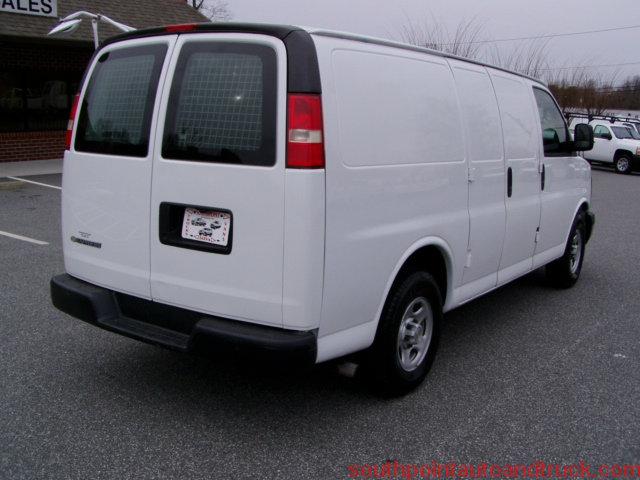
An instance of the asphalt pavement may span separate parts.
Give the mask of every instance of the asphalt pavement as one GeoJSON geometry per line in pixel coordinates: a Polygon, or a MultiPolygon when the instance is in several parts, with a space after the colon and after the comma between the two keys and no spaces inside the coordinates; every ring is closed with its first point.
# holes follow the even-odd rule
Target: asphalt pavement
{"type": "MultiPolygon", "coordinates": [[[[49,277],[63,271],[60,231],[60,190],[0,178],[0,230],[35,240],[40,244],[0,235],[0,479],[302,479],[348,478],[347,465],[398,461],[402,463],[461,462],[529,463],[538,460],[560,463],[640,463],[640,175],[622,176],[607,170],[593,170],[593,207],[598,219],[579,283],[569,291],[548,288],[540,270],[447,314],[439,352],[425,386],[404,398],[388,400],[378,398],[357,379],[341,376],[334,365],[319,366],[306,374],[266,371],[170,352],[97,329],[57,311],[49,302],[49,277]]],[[[59,187],[59,174],[28,179],[59,187]]]]}

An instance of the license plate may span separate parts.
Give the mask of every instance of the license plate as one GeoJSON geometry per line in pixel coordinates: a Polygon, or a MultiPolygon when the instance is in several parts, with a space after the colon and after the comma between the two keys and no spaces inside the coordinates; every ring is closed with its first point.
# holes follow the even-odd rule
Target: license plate
{"type": "Polygon", "coordinates": [[[231,227],[231,215],[225,212],[214,210],[200,210],[193,208],[186,208],[184,213],[182,229],[182,238],[193,240],[214,245],[227,246],[231,227]]]}

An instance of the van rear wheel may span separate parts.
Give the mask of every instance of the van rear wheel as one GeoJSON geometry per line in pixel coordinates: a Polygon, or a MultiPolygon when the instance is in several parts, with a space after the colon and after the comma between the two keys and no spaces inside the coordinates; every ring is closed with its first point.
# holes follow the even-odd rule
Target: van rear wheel
{"type": "Polygon", "coordinates": [[[565,250],[564,255],[546,266],[546,275],[551,284],[559,288],[568,288],[573,286],[577,281],[579,277],[584,259],[586,237],[586,225],[584,212],[579,212],[574,221],[565,250]]]}
{"type": "Polygon", "coordinates": [[[439,329],[442,316],[442,303],[440,291],[433,277],[427,272],[415,272],[408,275],[393,288],[385,305],[373,346],[368,353],[364,366],[368,379],[379,393],[386,396],[395,396],[404,395],[421,384],[429,370],[434,358],[439,336],[439,329]]]}

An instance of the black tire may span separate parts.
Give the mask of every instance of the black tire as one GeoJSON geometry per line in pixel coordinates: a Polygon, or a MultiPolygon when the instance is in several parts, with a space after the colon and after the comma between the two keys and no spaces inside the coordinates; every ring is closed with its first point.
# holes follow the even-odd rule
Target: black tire
{"type": "Polygon", "coordinates": [[[624,174],[630,174],[632,169],[632,162],[631,158],[624,154],[617,157],[614,162],[614,167],[617,173],[624,174]]]}
{"type": "Polygon", "coordinates": [[[585,214],[581,211],[574,220],[572,227],[563,256],[546,266],[546,274],[547,278],[552,285],[558,288],[570,288],[577,282],[581,271],[585,253],[585,247],[587,239],[585,214]],[[576,263],[576,257],[579,253],[579,257],[576,263]],[[576,249],[576,238],[578,242],[576,249]]]}
{"type": "MultiPolygon", "coordinates": [[[[373,346],[367,353],[363,367],[367,379],[378,394],[385,396],[401,396],[411,391],[421,384],[428,372],[433,362],[437,348],[442,317],[442,298],[436,282],[430,274],[425,272],[413,272],[408,274],[394,286],[386,302],[373,346]],[[409,307],[420,307],[428,304],[428,308],[423,315],[431,316],[431,335],[422,358],[413,369],[408,370],[403,367],[400,357],[399,339],[401,326],[405,325],[404,331],[416,331],[406,328],[408,319],[405,314],[409,311],[409,307]]],[[[422,333],[427,331],[428,327],[418,331],[422,333]]],[[[428,325],[429,321],[425,319],[423,324],[428,325]]],[[[418,361],[419,354],[413,360],[418,361]]],[[[427,338],[426,334],[419,338],[427,338]]]]}

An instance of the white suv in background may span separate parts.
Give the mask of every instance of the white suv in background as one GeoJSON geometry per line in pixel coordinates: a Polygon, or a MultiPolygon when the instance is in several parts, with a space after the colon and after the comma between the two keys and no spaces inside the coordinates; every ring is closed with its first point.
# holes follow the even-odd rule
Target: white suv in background
{"type": "MultiPolygon", "coordinates": [[[[594,135],[594,146],[592,150],[588,152],[584,152],[584,158],[591,161],[613,164],[617,173],[627,174],[640,167],[640,136],[637,132],[633,131],[633,127],[621,122],[612,123],[605,120],[593,120],[588,124],[593,127],[594,135]]],[[[586,123],[583,119],[573,119],[571,123],[572,130],[577,124],[586,123]]]]}

